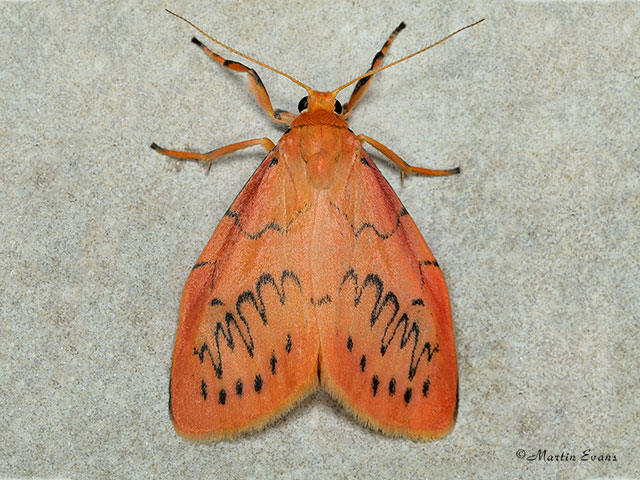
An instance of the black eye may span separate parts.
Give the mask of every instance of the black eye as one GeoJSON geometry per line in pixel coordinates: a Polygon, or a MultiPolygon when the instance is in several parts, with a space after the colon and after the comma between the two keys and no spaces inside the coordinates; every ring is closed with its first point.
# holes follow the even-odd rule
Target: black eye
{"type": "Polygon", "coordinates": [[[305,96],[305,97],[301,99],[298,105],[298,111],[301,112],[306,109],[308,108],[308,96],[305,96]]]}
{"type": "Polygon", "coordinates": [[[337,100],[335,101],[334,112],[337,114],[341,114],[342,112],[342,107],[341,103],[337,100]]]}

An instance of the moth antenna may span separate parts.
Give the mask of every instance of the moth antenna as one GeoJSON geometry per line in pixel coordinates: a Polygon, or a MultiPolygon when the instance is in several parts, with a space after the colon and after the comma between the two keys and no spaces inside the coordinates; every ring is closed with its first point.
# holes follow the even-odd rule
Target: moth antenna
{"type": "Polygon", "coordinates": [[[363,78],[369,77],[381,71],[396,65],[438,45],[464,30],[472,27],[484,21],[484,18],[465,26],[457,30],[434,43],[428,46],[402,58],[392,63],[368,72],[362,75],[339,87],[331,92],[334,97],[338,92],[363,78]]]}
{"type": "Polygon", "coordinates": [[[262,62],[240,52],[228,46],[217,40],[205,32],[200,28],[184,17],[169,10],[165,9],[167,12],[188,24],[207,38],[216,44],[237,55],[243,58],[270,70],[285,77],[306,90],[309,95],[314,91],[311,88],[296,79],[290,75],[281,71],[262,62]]]}

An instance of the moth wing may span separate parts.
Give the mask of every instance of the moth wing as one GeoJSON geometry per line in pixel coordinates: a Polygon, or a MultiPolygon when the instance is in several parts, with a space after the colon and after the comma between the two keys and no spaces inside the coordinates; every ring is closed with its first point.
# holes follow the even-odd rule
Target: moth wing
{"type": "Polygon", "coordinates": [[[319,322],[322,384],[361,420],[388,433],[426,439],[442,437],[454,427],[457,408],[457,369],[452,318],[447,287],[441,270],[417,227],[392,189],[363,149],[359,148],[347,179],[328,204],[325,223],[331,225],[324,234],[343,247],[333,260],[338,269],[335,273],[338,282],[327,288],[334,292],[317,317],[330,319],[323,323],[319,322]]]}
{"type": "Polygon", "coordinates": [[[285,411],[318,384],[317,368],[319,344],[317,329],[309,313],[309,302],[305,296],[310,276],[307,247],[310,233],[310,196],[299,171],[292,171],[277,147],[263,161],[224,216],[193,269],[183,291],[171,373],[170,410],[177,433],[190,438],[208,440],[230,437],[244,431],[256,429],[285,411]]]}

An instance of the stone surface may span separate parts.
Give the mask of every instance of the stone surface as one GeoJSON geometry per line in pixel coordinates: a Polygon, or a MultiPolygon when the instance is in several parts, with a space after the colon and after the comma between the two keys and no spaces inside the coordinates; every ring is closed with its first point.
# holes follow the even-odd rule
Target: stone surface
{"type": "MultiPolygon", "coordinates": [[[[238,2],[226,1],[171,4],[147,2],[4,2],[0,15],[0,103],[2,107],[0,158],[0,280],[0,477],[337,478],[585,478],[637,477],[640,415],[640,268],[639,2],[365,2],[238,2]],[[438,258],[449,284],[454,315],[460,376],[460,408],[457,426],[447,438],[429,444],[389,438],[360,426],[325,394],[319,392],[267,430],[222,444],[191,444],[175,435],[167,411],[169,371],[181,290],[190,269],[225,210],[262,158],[262,152],[249,150],[218,161],[207,177],[202,168],[165,159],[148,148],[151,142],[178,149],[206,150],[264,134],[277,141],[283,130],[270,123],[247,91],[245,78],[216,66],[189,42],[195,31],[162,10],[168,5],[221,40],[320,89],[332,89],[365,71],[387,35],[403,19],[408,25],[390,51],[393,60],[485,16],[485,23],[410,61],[382,73],[350,119],[352,129],[380,140],[412,164],[437,168],[462,167],[462,174],[453,178],[408,178],[401,186],[398,172],[380,156],[373,154],[438,258]],[[519,448],[528,456],[545,449],[552,461],[519,459],[519,448]],[[596,458],[580,459],[587,448],[596,458]]],[[[258,68],[276,106],[293,110],[305,92],[285,79],[258,68]]]]}

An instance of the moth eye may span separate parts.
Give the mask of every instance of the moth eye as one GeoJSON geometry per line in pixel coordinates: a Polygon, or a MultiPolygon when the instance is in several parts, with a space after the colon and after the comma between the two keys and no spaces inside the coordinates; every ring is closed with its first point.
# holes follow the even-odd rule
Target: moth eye
{"type": "Polygon", "coordinates": [[[300,101],[298,105],[298,111],[301,112],[306,109],[308,108],[308,96],[304,96],[300,101]]]}
{"type": "Polygon", "coordinates": [[[342,107],[341,103],[337,100],[335,101],[334,112],[337,114],[341,114],[342,112],[342,107]]]}

